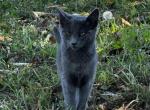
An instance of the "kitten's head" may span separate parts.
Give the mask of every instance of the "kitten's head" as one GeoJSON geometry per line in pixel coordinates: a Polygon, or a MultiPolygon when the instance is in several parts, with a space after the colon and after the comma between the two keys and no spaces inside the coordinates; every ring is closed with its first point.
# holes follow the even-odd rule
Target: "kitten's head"
{"type": "Polygon", "coordinates": [[[74,50],[77,50],[91,44],[92,43],[94,43],[95,39],[96,30],[98,23],[99,13],[98,9],[94,9],[89,16],[85,17],[86,16],[72,15],[67,13],[62,11],[63,10],[59,10],[60,27],[60,33],[62,40],[67,48],[70,48],[74,50]]]}

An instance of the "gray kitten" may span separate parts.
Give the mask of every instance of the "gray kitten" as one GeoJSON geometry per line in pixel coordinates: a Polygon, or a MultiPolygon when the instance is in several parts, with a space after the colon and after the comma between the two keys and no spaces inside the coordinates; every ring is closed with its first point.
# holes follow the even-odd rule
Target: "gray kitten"
{"type": "Polygon", "coordinates": [[[58,46],[57,51],[57,61],[56,59],[57,66],[57,70],[59,74],[61,80],[61,84],[63,92],[65,105],[66,110],[85,110],[86,108],[87,101],[91,91],[92,86],[94,82],[96,70],[97,61],[96,46],[96,32],[98,23],[99,13],[98,9],[95,9],[89,16],[85,17],[86,16],[72,15],[67,13],[59,9],[59,26],[55,27],[54,28],[54,32],[58,46]]]}

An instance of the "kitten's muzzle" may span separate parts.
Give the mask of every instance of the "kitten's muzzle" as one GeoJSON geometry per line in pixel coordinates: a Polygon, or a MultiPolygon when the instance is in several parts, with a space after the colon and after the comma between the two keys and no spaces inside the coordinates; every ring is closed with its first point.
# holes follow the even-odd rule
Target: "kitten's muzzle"
{"type": "Polygon", "coordinates": [[[77,49],[78,47],[77,48],[77,44],[78,43],[75,42],[71,43],[72,50],[73,49],[77,49]]]}

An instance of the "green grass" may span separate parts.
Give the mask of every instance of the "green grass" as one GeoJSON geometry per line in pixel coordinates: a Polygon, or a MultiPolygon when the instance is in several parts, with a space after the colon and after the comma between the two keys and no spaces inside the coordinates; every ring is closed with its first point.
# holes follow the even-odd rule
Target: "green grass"
{"type": "Polygon", "coordinates": [[[1,102],[5,103],[2,105],[4,106],[3,110],[13,110],[11,109],[21,110],[26,109],[24,110],[33,109],[43,109],[45,110],[52,107],[52,104],[55,108],[56,104],[53,102],[56,102],[58,107],[59,103],[61,106],[61,96],[58,96],[53,93],[54,92],[52,88],[58,88],[59,86],[59,81],[56,73],[52,68],[48,66],[43,64],[44,65],[37,67],[39,68],[31,67],[25,67],[19,68],[17,72],[16,73],[8,74],[5,75],[2,82],[1,81],[1,86],[2,86],[4,90],[2,91],[1,92],[0,96],[1,102]],[[52,101],[51,98],[53,97],[57,98],[52,101]]]}
{"type": "MultiPolygon", "coordinates": [[[[29,20],[29,23],[23,23],[23,26],[19,21],[22,16],[21,12],[24,11],[24,7],[31,2],[24,2],[23,7],[17,6],[13,2],[5,1],[1,6],[3,10],[3,15],[0,20],[0,36],[9,37],[13,40],[11,41],[0,41],[0,110],[47,110],[59,110],[63,109],[63,98],[60,85],[60,81],[57,74],[56,69],[55,61],[56,47],[56,43],[53,44],[47,40],[45,36],[39,32],[38,27],[32,16],[31,11],[35,10],[38,11],[48,11],[44,4],[48,3],[53,3],[60,4],[65,3],[65,10],[77,12],[84,12],[91,9],[96,6],[96,2],[89,1],[86,5],[84,1],[81,0],[81,4],[76,4],[77,7],[73,8],[73,1],[68,2],[66,1],[58,2],[60,1],[52,1],[48,0],[43,3],[42,0],[36,3],[33,0],[34,6],[32,7],[28,7],[25,11],[25,19],[29,20]],[[30,63],[27,65],[17,66],[13,63],[30,63]],[[92,5],[88,5],[92,3],[92,5]]],[[[102,8],[102,12],[107,9],[113,4],[115,19],[108,21],[100,20],[100,28],[98,29],[97,44],[97,50],[99,58],[99,64],[98,64],[96,81],[94,87],[94,94],[96,98],[100,97],[102,99],[101,93],[112,92],[116,94],[119,93],[123,98],[122,100],[118,100],[110,103],[109,99],[104,101],[112,105],[111,108],[119,108],[123,104],[127,104],[136,99],[138,100],[134,107],[137,110],[143,107],[143,110],[146,110],[150,105],[150,68],[150,26],[149,22],[150,15],[143,15],[143,12],[150,10],[148,6],[150,3],[146,0],[141,3],[141,5],[134,5],[135,1],[128,0],[125,4],[123,1],[115,0],[115,2],[112,0],[112,2],[106,1],[100,2],[102,3],[97,2],[97,6],[102,8]],[[128,21],[132,23],[132,26],[123,26],[120,21],[120,17],[125,17],[128,21]],[[138,15],[144,16],[145,20],[138,24],[135,19],[138,15]],[[125,12],[130,12],[127,18],[125,12]],[[131,11],[128,9],[134,9],[131,11]],[[131,96],[129,97],[129,93],[131,96]]],[[[102,102],[96,101],[99,99],[91,101],[95,106],[96,110],[102,102]]],[[[49,33],[51,33],[52,26],[51,21],[48,25],[49,33]]]]}

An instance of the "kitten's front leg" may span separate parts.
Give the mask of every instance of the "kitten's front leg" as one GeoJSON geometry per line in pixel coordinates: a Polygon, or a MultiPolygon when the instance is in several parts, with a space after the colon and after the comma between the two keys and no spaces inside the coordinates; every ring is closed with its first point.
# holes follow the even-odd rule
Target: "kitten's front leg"
{"type": "Polygon", "coordinates": [[[79,90],[79,101],[78,105],[77,110],[86,110],[88,98],[89,97],[92,85],[92,82],[87,82],[86,84],[82,86],[79,90]]]}
{"type": "Polygon", "coordinates": [[[76,88],[72,85],[65,80],[67,79],[63,79],[62,82],[63,95],[64,95],[65,109],[68,110],[76,110],[76,101],[75,97],[76,93],[76,88]]]}

